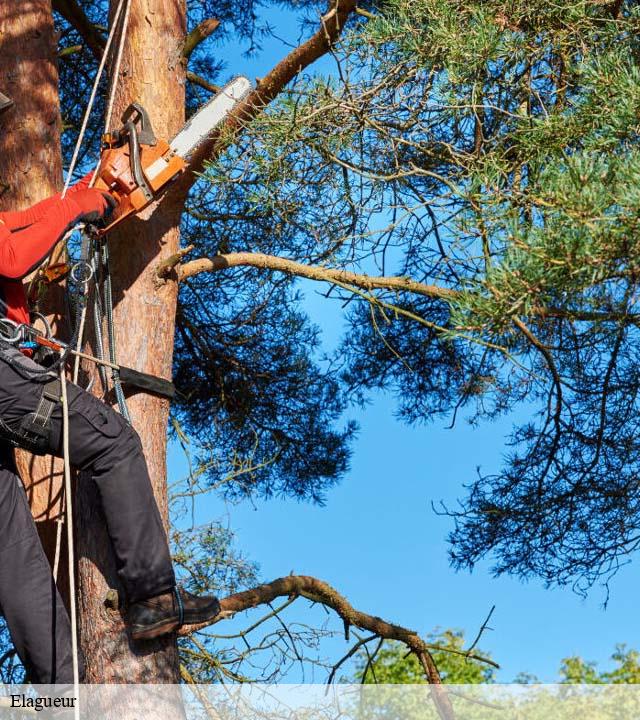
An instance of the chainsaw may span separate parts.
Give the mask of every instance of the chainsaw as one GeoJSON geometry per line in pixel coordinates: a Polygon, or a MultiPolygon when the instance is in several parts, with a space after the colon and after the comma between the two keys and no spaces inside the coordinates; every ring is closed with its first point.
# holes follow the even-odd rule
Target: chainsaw
{"type": "Polygon", "coordinates": [[[138,103],[131,104],[122,116],[122,128],[104,135],[100,163],[94,186],[109,193],[117,203],[109,219],[109,224],[98,232],[102,235],[107,233],[126,218],[140,211],[156,199],[161,191],[178,178],[187,168],[190,157],[225,119],[234,108],[252,89],[251,81],[241,75],[229,83],[194,115],[189,120],[170,142],[155,136],[147,111],[138,103]]]}

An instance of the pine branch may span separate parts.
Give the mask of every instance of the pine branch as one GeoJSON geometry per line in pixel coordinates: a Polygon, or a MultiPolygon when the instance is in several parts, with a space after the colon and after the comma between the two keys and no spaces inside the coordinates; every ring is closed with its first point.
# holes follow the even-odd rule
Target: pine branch
{"type": "Polygon", "coordinates": [[[186,37],[182,53],[182,57],[188,61],[190,57],[197,47],[215,32],[220,25],[220,21],[214,18],[210,18],[204,20],[193,30],[186,37]]]}
{"type": "MultiPolygon", "coordinates": [[[[164,263],[158,266],[157,273],[158,277],[163,280],[173,276],[180,281],[204,272],[217,272],[236,267],[252,267],[265,270],[273,270],[318,281],[354,286],[369,291],[376,289],[384,289],[421,295],[427,297],[451,301],[462,296],[462,291],[435,285],[426,284],[401,276],[373,276],[346,271],[341,269],[307,265],[290,259],[260,253],[242,252],[217,255],[211,258],[200,258],[184,264],[180,264],[184,255],[194,249],[192,245],[185,251],[177,254],[164,263]]],[[[569,322],[621,322],[640,326],[640,315],[618,312],[592,311],[573,310],[539,305],[531,308],[528,315],[538,320],[565,320],[569,322]]]]}
{"type": "Polygon", "coordinates": [[[88,18],[81,7],[73,0],[53,0],[52,4],[53,10],[57,12],[76,30],[97,59],[100,60],[105,46],[105,41],[97,28],[88,18]]]}
{"type": "Polygon", "coordinates": [[[260,80],[256,89],[252,92],[237,106],[217,133],[195,153],[191,160],[190,167],[191,171],[180,185],[180,190],[185,193],[197,179],[197,173],[201,171],[205,161],[220,154],[232,141],[234,136],[276,98],[288,83],[304,69],[328,52],[339,38],[349,17],[356,12],[357,0],[331,0],[327,13],[321,17],[319,29],[309,40],[297,47],[260,80]]]}
{"type": "MultiPolygon", "coordinates": [[[[180,281],[203,272],[214,272],[224,270],[232,267],[249,266],[262,269],[273,270],[314,280],[353,285],[366,290],[383,289],[408,292],[442,300],[452,300],[461,294],[457,291],[438,286],[421,283],[406,277],[393,276],[385,277],[378,277],[355,273],[339,269],[308,265],[281,257],[251,252],[239,252],[194,260],[179,266],[176,271],[180,281]]],[[[162,277],[176,266],[175,262],[170,268],[163,266],[158,269],[158,275],[162,277]]]]}

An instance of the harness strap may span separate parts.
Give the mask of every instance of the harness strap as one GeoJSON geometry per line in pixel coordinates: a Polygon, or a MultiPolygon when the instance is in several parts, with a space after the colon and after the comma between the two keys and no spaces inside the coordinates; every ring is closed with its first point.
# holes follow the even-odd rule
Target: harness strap
{"type": "Polygon", "coordinates": [[[56,405],[60,403],[62,390],[60,380],[56,378],[45,385],[38,405],[32,419],[33,425],[38,425],[42,428],[48,428],[53,411],[56,405]]]}

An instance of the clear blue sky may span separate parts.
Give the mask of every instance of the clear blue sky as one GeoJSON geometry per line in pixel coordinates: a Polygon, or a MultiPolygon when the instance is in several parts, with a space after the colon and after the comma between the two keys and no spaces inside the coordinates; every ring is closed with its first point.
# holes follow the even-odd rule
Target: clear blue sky
{"type": "MultiPolygon", "coordinates": [[[[611,596],[606,610],[601,606],[605,594],[597,588],[586,601],[567,588],[547,590],[538,582],[523,583],[511,578],[492,578],[486,565],[477,567],[472,574],[454,572],[448,565],[446,537],[452,522],[431,512],[431,501],[453,500],[463,494],[462,485],[474,477],[478,464],[486,471],[497,470],[512,419],[474,429],[460,422],[453,431],[444,428],[445,423],[412,429],[394,419],[394,399],[378,395],[366,412],[351,412],[361,426],[349,474],[330,494],[325,508],[278,500],[228,507],[214,501],[204,510],[211,520],[228,514],[240,547],[259,564],[264,581],[293,572],[323,578],[345,594],[356,607],[426,633],[437,627],[463,629],[467,637],[473,637],[493,604],[496,608],[490,624],[493,630],[484,636],[481,645],[502,665],[498,680],[509,683],[520,671],[531,672],[544,681],[554,681],[561,658],[574,653],[605,666],[616,643],[623,642],[640,649],[640,627],[637,621],[637,563],[624,567],[611,584],[611,596]]],[[[225,48],[229,76],[242,73],[253,79],[262,76],[287,51],[280,41],[266,38],[263,51],[251,59],[241,57],[244,48],[230,45],[225,48]]],[[[323,287],[304,284],[309,312],[323,329],[329,347],[340,334],[340,311],[317,293],[323,287]]],[[[299,34],[294,17],[284,12],[269,11],[268,19],[280,37],[295,43],[299,34]]],[[[168,460],[173,477],[185,468],[179,452],[174,447],[168,460]]]]}

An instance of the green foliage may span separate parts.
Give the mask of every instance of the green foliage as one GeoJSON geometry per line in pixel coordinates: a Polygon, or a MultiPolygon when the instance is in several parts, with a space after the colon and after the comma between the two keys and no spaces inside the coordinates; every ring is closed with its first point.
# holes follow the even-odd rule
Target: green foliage
{"type": "MultiPolygon", "coordinates": [[[[352,681],[368,684],[423,684],[427,682],[424,671],[417,657],[407,651],[406,646],[398,642],[386,642],[374,656],[366,652],[360,652],[355,663],[355,672],[352,681]]],[[[464,636],[462,632],[448,629],[440,632],[431,633],[426,640],[432,648],[432,656],[445,683],[454,684],[469,684],[490,683],[495,681],[495,669],[465,655],[464,636]]],[[[481,651],[477,651],[477,655],[488,657],[481,651]]]]}
{"type": "MultiPolygon", "coordinates": [[[[354,18],[326,76],[301,76],[242,135],[224,156],[212,163],[189,199],[183,239],[203,256],[242,250],[288,258],[307,265],[410,278],[428,289],[383,290],[348,282],[334,284],[328,296],[346,304],[347,331],[338,350],[327,359],[291,276],[242,268],[193,278],[180,289],[175,376],[181,394],[173,410],[187,434],[199,439],[200,486],[236,497],[282,494],[319,501],[347,468],[354,426],[340,422],[349,401],[366,403],[373,389],[395,393],[401,417],[412,423],[464,416],[475,424],[526,407],[531,421],[514,427],[500,472],[473,480],[455,518],[451,540],[453,565],[468,568],[491,553],[496,573],[540,576],[548,583],[570,583],[582,591],[613,574],[637,548],[640,519],[639,349],[638,254],[640,71],[640,12],[633,2],[513,0],[391,0],[367,4],[376,19],[354,18]],[[433,286],[456,294],[429,293],[433,286]]],[[[213,15],[257,44],[261,32],[254,2],[232,3],[190,2],[190,25],[213,15]]],[[[65,118],[73,127],[86,94],[88,60],[62,62],[65,118]]],[[[214,39],[196,52],[193,66],[214,81],[224,73],[214,39]]],[[[189,109],[203,100],[197,89],[189,88],[189,109]]],[[[93,17],[105,15],[103,3],[91,6],[93,17]]],[[[63,42],[78,41],[64,26],[63,42]]]]}
{"type": "Polygon", "coordinates": [[[501,471],[472,481],[451,535],[453,564],[467,568],[491,553],[496,573],[537,574],[550,584],[568,583],[583,592],[597,581],[605,582],[635,549],[640,525],[638,403],[638,254],[640,71],[640,12],[634,3],[519,1],[393,0],[372,5],[375,20],[354,22],[334,58],[337,68],[326,77],[302,78],[247,130],[233,151],[208,168],[209,192],[202,198],[207,215],[228,247],[242,247],[315,265],[343,268],[371,275],[397,275],[425,285],[425,290],[372,290],[367,284],[339,283],[331,294],[347,302],[349,329],[334,359],[335,374],[352,400],[366,403],[372,389],[395,392],[401,416],[412,423],[465,415],[473,424],[525,407],[532,420],[513,429],[501,471]],[[220,217],[219,207],[233,208],[234,220],[220,217]],[[446,298],[429,290],[434,286],[455,293],[446,298]]]}
{"type": "MultiPolygon", "coordinates": [[[[425,673],[418,659],[401,642],[387,641],[377,652],[361,650],[356,657],[353,674],[348,681],[367,684],[406,684],[410,685],[426,683],[425,673]]],[[[432,655],[444,683],[473,685],[478,684],[489,684],[497,682],[495,669],[490,665],[466,656],[464,634],[460,631],[448,629],[431,633],[426,640],[432,648],[432,655]]],[[[577,656],[570,656],[561,661],[557,682],[563,684],[638,684],[640,680],[640,652],[623,644],[617,644],[610,658],[612,667],[607,670],[599,670],[597,664],[577,656]]],[[[536,684],[540,682],[535,676],[521,672],[513,682],[524,684],[536,684]]],[[[473,650],[474,655],[490,659],[492,657],[481,650],[473,650]]]]}
{"type": "Polygon", "coordinates": [[[579,657],[570,657],[563,660],[560,671],[561,683],[580,683],[595,684],[599,683],[616,684],[640,684],[640,653],[634,649],[627,649],[626,645],[618,644],[611,657],[613,669],[605,671],[598,671],[596,663],[585,661],[579,657]]]}

